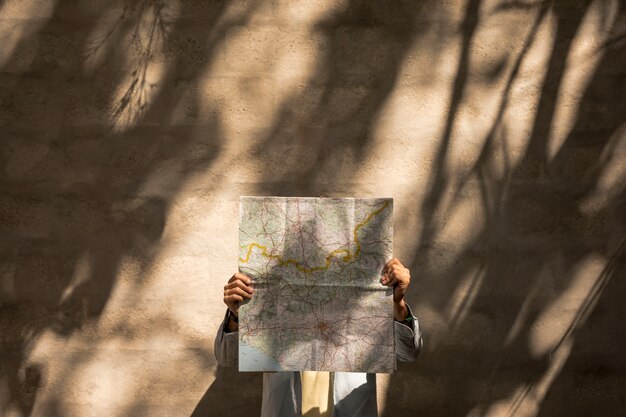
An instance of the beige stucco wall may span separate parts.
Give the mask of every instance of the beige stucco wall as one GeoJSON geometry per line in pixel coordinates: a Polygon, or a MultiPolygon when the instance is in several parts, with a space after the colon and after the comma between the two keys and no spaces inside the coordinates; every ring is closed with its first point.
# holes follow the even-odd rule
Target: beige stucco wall
{"type": "Polygon", "coordinates": [[[238,196],[243,195],[389,196],[394,198],[394,253],[413,273],[408,299],[422,322],[426,347],[419,360],[379,379],[379,407],[383,416],[599,416],[620,415],[625,406],[626,344],[619,331],[623,327],[626,152],[624,6],[617,0],[533,2],[496,0],[440,1],[260,0],[256,1],[146,0],[108,1],[2,0],[0,6],[0,413],[3,417],[178,416],[258,415],[261,377],[218,368],[213,355],[214,334],[224,311],[221,288],[237,267],[238,196]]]}

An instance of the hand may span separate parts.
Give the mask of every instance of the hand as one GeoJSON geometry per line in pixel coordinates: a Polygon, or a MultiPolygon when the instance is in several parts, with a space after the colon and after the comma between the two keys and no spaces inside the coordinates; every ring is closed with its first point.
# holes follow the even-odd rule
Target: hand
{"type": "Polygon", "coordinates": [[[250,277],[240,273],[235,273],[224,287],[224,295],[223,300],[233,315],[238,316],[238,311],[241,304],[248,300],[250,300],[254,291],[252,287],[253,283],[250,277]]]}
{"type": "Polygon", "coordinates": [[[393,258],[387,263],[383,269],[384,274],[381,278],[380,283],[389,287],[393,287],[394,312],[394,316],[396,319],[401,321],[405,319],[408,313],[408,311],[403,300],[410,283],[410,272],[397,258],[393,258]]]}

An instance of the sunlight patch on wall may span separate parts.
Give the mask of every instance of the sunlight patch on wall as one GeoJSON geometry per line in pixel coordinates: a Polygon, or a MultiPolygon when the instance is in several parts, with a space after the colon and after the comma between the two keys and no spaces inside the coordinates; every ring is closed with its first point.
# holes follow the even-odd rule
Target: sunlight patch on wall
{"type": "Polygon", "coordinates": [[[519,309],[513,323],[510,327],[502,346],[511,346],[516,342],[521,335],[525,335],[523,332],[526,328],[530,319],[532,319],[536,306],[545,303],[545,300],[550,298],[555,291],[552,287],[554,282],[554,277],[564,261],[561,256],[557,256],[553,265],[543,265],[540,271],[536,273],[530,288],[519,309]]]}
{"type": "Polygon", "coordinates": [[[203,100],[201,106],[199,117],[206,120],[219,109],[221,134],[225,140],[225,147],[221,150],[225,153],[223,156],[244,152],[252,145],[251,140],[258,139],[264,130],[268,128],[275,109],[275,102],[274,83],[270,78],[250,76],[245,78],[229,77],[209,77],[201,85],[203,100]]]}
{"type": "Polygon", "coordinates": [[[189,337],[213,337],[212,329],[220,323],[226,307],[222,300],[223,294],[223,286],[237,270],[238,258],[238,237],[239,195],[243,192],[240,187],[226,181],[220,181],[225,190],[217,190],[209,196],[197,192],[207,185],[198,180],[196,189],[191,185],[180,192],[176,203],[168,214],[167,226],[163,238],[166,243],[160,254],[161,261],[156,264],[152,272],[156,287],[162,287],[167,294],[171,316],[189,337]],[[176,303],[176,298],[185,299],[185,303],[176,303]],[[182,277],[172,281],[171,276],[182,277]]]}
{"type": "MultiPolygon", "coordinates": [[[[225,32],[224,41],[216,47],[216,58],[203,74],[201,85],[204,92],[201,113],[208,114],[216,108],[220,109],[223,133],[228,147],[234,147],[232,153],[246,152],[250,140],[257,140],[273,125],[279,123],[284,115],[278,112],[286,106],[293,112],[306,113],[308,100],[317,105],[314,99],[300,100],[302,90],[307,89],[318,69],[327,63],[320,55],[326,42],[315,27],[319,16],[328,13],[329,4],[313,2],[299,16],[298,25],[288,21],[285,26],[265,24],[233,26],[225,32]],[[298,99],[298,104],[288,105],[298,99]]],[[[271,17],[281,19],[280,15],[271,17]]]]}
{"type": "Polygon", "coordinates": [[[466,274],[459,278],[459,282],[453,292],[449,300],[447,305],[444,309],[444,314],[447,320],[450,330],[453,330],[461,325],[472,307],[477,296],[480,292],[486,275],[486,269],[480,265],[476,265],[468,270],[466,274]]]}
{"type": "Polygon", "coordinates": [[[467,190],[460,191],[461,196],[453,198],[454,190],[450,187],[452,192],[446,194],[450,196],[449,200],[441,204],[441,212],[446,213],[444,216],[445,220],[441,230],[436,237],[437,241],[444,242],[454,248],[460,256],[470,242],[476,240],[484,229],[486,221],[491,220],[486,218],[486,211],[477,190],[470,191],[467,195],[463,195],[467,190]]]}
{"type": "Polygon", "coordinates": [[[472,167],[482,151],[487,134],[492,125],[500,103],[499,98],[501,92],[497,89],[486,89],[482,86],[478,88],[468,88],[468,97],[462,101],[455,119],[454,127],[450,139],[448,158],[451,170],[466,172],[472,167]],[[477,90],[482,91],[477,94],[477,90]]]}
{"type": "MultiPolygon", "coordinates": [[[[425,86],[419,89],[413,87],[400,84],[389,96],[383,105],[373,128],[372,135],[374,143],[371,153],[381,160],[398,159],[398,150],[420,152],[410,156],[403,153],[407,160],[414,161],[418,172],[412,172],[409,174],[418,174],[424,176],[423,170],[436,150],[437,140],[441,128],[445,119],[446,103],[441,98],[440,91],[445,90],[445,86],[435,85],[431,87],[425,86]],[[414,146],[417,142],[421,146],[414,146]],[[389,146],[394,143],[398,145],[389,146]]],[[[416,180],[415,175],[400,177],[395,177],[403,181],[416,180]]]]}
{"type": "MultiPolygon", "coordinates": [[[[71,371],[65,374],[60,370],[55,379],[64,386],[56,386],[55,394],[63,397],[63,406],[67,416],[77,416],[91,415],[124,416],[138,403],[146,403],[167,405],[171,399],[158,393],[178,396],[188,385],[184,380],[195,376],[185,347],[176,338],[166,337],[157,334],[146,337],[139,343],[130,342],[121,337],[101,341],[95,345],[89,345],[90,354],[83,354],[77,357],[70,354],[61,359],[72,363],[64,372],[71,371]],[[172,363],[178,363],[178,368],[172,368],[172,363]]],[[[76,348],[70,341],[65,348],[68,353],[76,352],[76,348]]]]}
{"type": "Polygon", "coordinates": [[[455,42],[445,41],[438,54],[425,53],[422,47],[429,48],[427,43],[417,40],[408,50],[398,70],[398,76],[393,89],[386,98],[372,123],[371,138],[367,151],[370,156],[356,173],[357,182],[372,181],[384,184],[390,195],[403,194],[409,189],[413,195],[419,194],[427,184],[429,171],[437,167],[431,167],[449,106],[448,100],[449,78],[454,75],[449,69],[450,59],[454,60],[458,48],[455,42]]]}
{"type": "Polygon", "coordinates": [[[602,171],[599,176],[597,183],[593,191],[586,196],[579,206],[581,211],[588,216],[592,216],[597,214],[606,207],[609,201],[618,199],[618,195],[624,192],[626,185],[626,123],[624,123],[614,134],[609,140],[607,145],[603,151],[599,161],[602,171]]]}
{"type": "Polygon", "coordinates": [[[303,23],[308,24],[321,20],[331,13],[339,13],[347,7],[348,0],[275,0],[275,13],[276,17],[290,24],[299,25],[303,23]]]}
{"type": "Polygon", "coordinates": [[[222,301],[223,284],[237,271],[238,247],[238,204],[240,191],[227,184],[224,194],[216,191],[210,195],[205,194],[206,180],[198,176],[197,180],[187,182],[177,195],[176,201],[169,209],[158,258],[151,265],[149,270],[142,270],[139,263],[127,257],[118,275],[116,286],[110,298],[105,319],[100,320],[100,325],[109,329],[115,328],[116,323],[127,323],[132,327],[145,327],[144,322],[164,324],[163,331],[169,331],[190,342],[208,343],[206,338],[212,338],[226,308],[222,301]],[[129,305],[138,308],[141,314],[128,315],[129,305]],[[140,278],[148,275],[150,279],[140,278]]]}
{"type": "Polygon", "coordinates": [[[59,304],[61,304],[70,299],[75,289],[79,287],[90,279],[92,274],[92,261],[89,253],[83,253],[77,260],[74,266],[74,272],[70,280],[62,294],[59,304]]]}
{"type": "MultiPolygon", "coordinates": [[[[16,49],[23,40],[31,37],[38,32],[47,22],[52,15],[56,5],[56,0],[6,0],[0,3],[0,69],[8,64],[10,60],[15,59],[16,49]]],[[[21,67],[27,68],[36,54],[31,52],[26,58],[29,62],[22,63],[21,67]]]]}
{"type": "Polygon", "coordinates": [[[131,256],[124,256],[120,259],[118,270],[106,304],[103,309],[99,317],[99,329],[105,333],[115,332],[115,328],[116,324],[122,322],[131,325],[137,315],[128,315],[129,306],[137,306],[137,301],[141,296],[134,282],[138,281],[142,275],[142,266],[140,261],[131,256]]]}
{"type": "Polygon", "coordinates": [[[541,23],[525,57],[521,63],[518,75],[511,88],[509,104],[505,116],[505,128],[511,151],[510,157],[513,165],[517,165],[520,158],[525,154],[535,120],[539,101],[541,95],[550,57],[553,49],[556,35],[556,19],[553,12],[549,11],[541,23]]]}
{"type": "Polygon", "coordinates": [[[384,103],[378,118],[374,121],[370,141],[361,150],[366,156],[349,171],[353,182],[350,188],[355,195],[385,196],[394,198],[394,216],[397,227],[394,231],[394,254],[408,263],[413,256],[421,231],[422,208],[420,204],[426,190],[429,169],[433,162],[433,155],[436,149],[436,140],[439,127],[436,114],[438,105],[443,114],[443,104],[434,102],[431,107],[427,101],[437,99],[437,94],[426,89],[419,91],[407,86],[398,86],[384,103]]]}
{"type": "Polygon", "coordinates": [[[597,254],[591,254],[573,265],[569,273],[571,277],[571,284],[547,307],[540,313],[530,329],[528,344],[529,350],[534,358],[540,358],[557,348],[562,339],[570,333],[572,329],[584,324],[575,322],[579,310],[589,303],[592,308],[597,299],[589,300],[594,286],[601,277],[607,262],[606,258],[597,254]]]}
{"type": "Polygon", "coordinates": [[[541,404],[552,384],[561,371],[570,355],[573,344],[571,340],[567,340],[566,342],[559,346],[552,356],[547,369],[537,381],[529,382],[519,385],[508,398],[494,402],[484,413],[478,407],[468,413],[468,417],[478,416],[485,417],[499,417],[503,416],[512,417],[533,417],[539,414],[541,404]]]}
{"type": "Polygon", "coordinates": [[[555,113],[547,142],[548,160],[552,160],[559,151],[577,120],[579,107],[584,104],[582,101],[588,85],[595,73],[597,66],[603,55],[603,45],[608,38],[619,8],[619,1],[595,0],[588,9],[573,40],[555,105],[555,113]]]}
{"type": "Polygon", "coordinates": [[[68,417],[90,415],[124,416],[139,406],[145,405],[151,407],[171,405],[171,397],[154,396],[154,393],[169,393],[184,402],[199,398],[206,386],[197,386],[197,379],[207,375],[214,361],[211,348],[215,325],[207,326],[204,308],[211,307],[203,298],[194,304],[188,295],[202,296],[204,281],[196,277],[193,271],[209,269],[207,265],[198,266],[181,259],[168,270],[159,270],[154,273],[141,269],[141,263],[126,255],[119,269],[115,285],[104,311],[98,322],[85,322],[79,331],[66,336],[48,328],[32,341],[33,349],[25,363],[41,365],[45,379],[38,392],[32,415],[42,415],[54,410],[68,417]],[[197,290],[182,290],[191,283],[200,286],[197,290]],[[146,279],[145,275],[159,275],[160,279],[146,279]],[[181,308],[187,313],[182,316],[173,311],[181,308]],[[137,286],[137,278],[142,280],[137,286]]]}
{"type": "Polygon", "coordinates": [[[136,123],[145,113],[162,86],[161,82],[166,70],[165,64],[161,62],[151,62],[140,66],[131,73],[130,77],[124,83],[120,84],[112,95],[112,122],[115,132],[124,132],[129,130],[134,127],[136,123]]]}
{"type": "MultiPolygon", "coordinates": [[[[80,415],[76,410],[85,407],[89,410],[89,414],[115,416],[121,415],[124,408],[132,399],[132,394],[135,390],[135,379],[143,373],[140,367],[132,371],[126,366],[122,367],[116,366],[112,356],[124,357],[124,350],[122,344],[117,341],[110,341],[104,350],[97,350],[95,354],[89,361],[78,368],[75,375],[69,382],[70,386],[65,391],[73,400],[75,410],[74,415],[80,415]],[[134,374],[134,378],[128,377],[134,374]]],[[[71,405],[66,402],[66,406],[71,405]]]]}
{"type": "Polygon", "coordinates": [[[315,34],[300,30],[290,36],[292,41],[285,44],[278,58],[272,75],[276,83],[275,87],[278,94],[277,95],[279,100],[288,98],[290,93],[296,90],[298,86],[308,83],[318,63],[319,51],[322,40],[315,38],[315,34]]]}
{"type": "Polygon", "coordinates": [[[408,47],[399,69],[396,85],[400,87],[413,87],[420,90],[431,88],[430,93],[441,98],[450,96],[450,84],[456,75],[461,44],[459,36],[454,30],[454,25],[447,26],[445,21],[427,28],[420,36],[415,36],[412,44],[408,47]]]}

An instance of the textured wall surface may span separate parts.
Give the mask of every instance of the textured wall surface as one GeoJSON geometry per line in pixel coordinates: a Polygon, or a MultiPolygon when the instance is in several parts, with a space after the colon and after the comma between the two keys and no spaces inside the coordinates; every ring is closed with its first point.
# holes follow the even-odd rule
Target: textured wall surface
{"type": "Polygon", "coordinates": [[[223,314],[222,287],[237,268],[238,199],[239,195],[388,196],[395,198],[394,254],[413,271],[408,299],[422,322],[426,347],[420,359],[378,379],[380,416],[619,416],[626,407],[626,339],[622,332],[626,309],[626,190],[626,6],[616,0],[557,1],[471,0],[422,1],[304,0],[213,1],[205,0],[0,0],[0,414],[4,417],[149,417],[254,416],[260,411],[261,376],[217,367],[213,354],[213,338],[223,314]]]}

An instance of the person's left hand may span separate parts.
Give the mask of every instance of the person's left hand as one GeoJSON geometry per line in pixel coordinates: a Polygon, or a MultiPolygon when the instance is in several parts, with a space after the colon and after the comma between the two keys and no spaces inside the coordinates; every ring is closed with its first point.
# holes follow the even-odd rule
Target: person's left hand
{"type": "Polygon", "coordinates": [[[404,304],[404,297],[409,286],[411,278],[409,269],[406,268],[397,258],[393,258],[387,263],[383,269],[384,274],[381,278],[380,283],[389,287],[393,287],[394,295],[393,293],[393,298],[395,306],[396,316],[406,316],[406,308],[404,304]]]}

